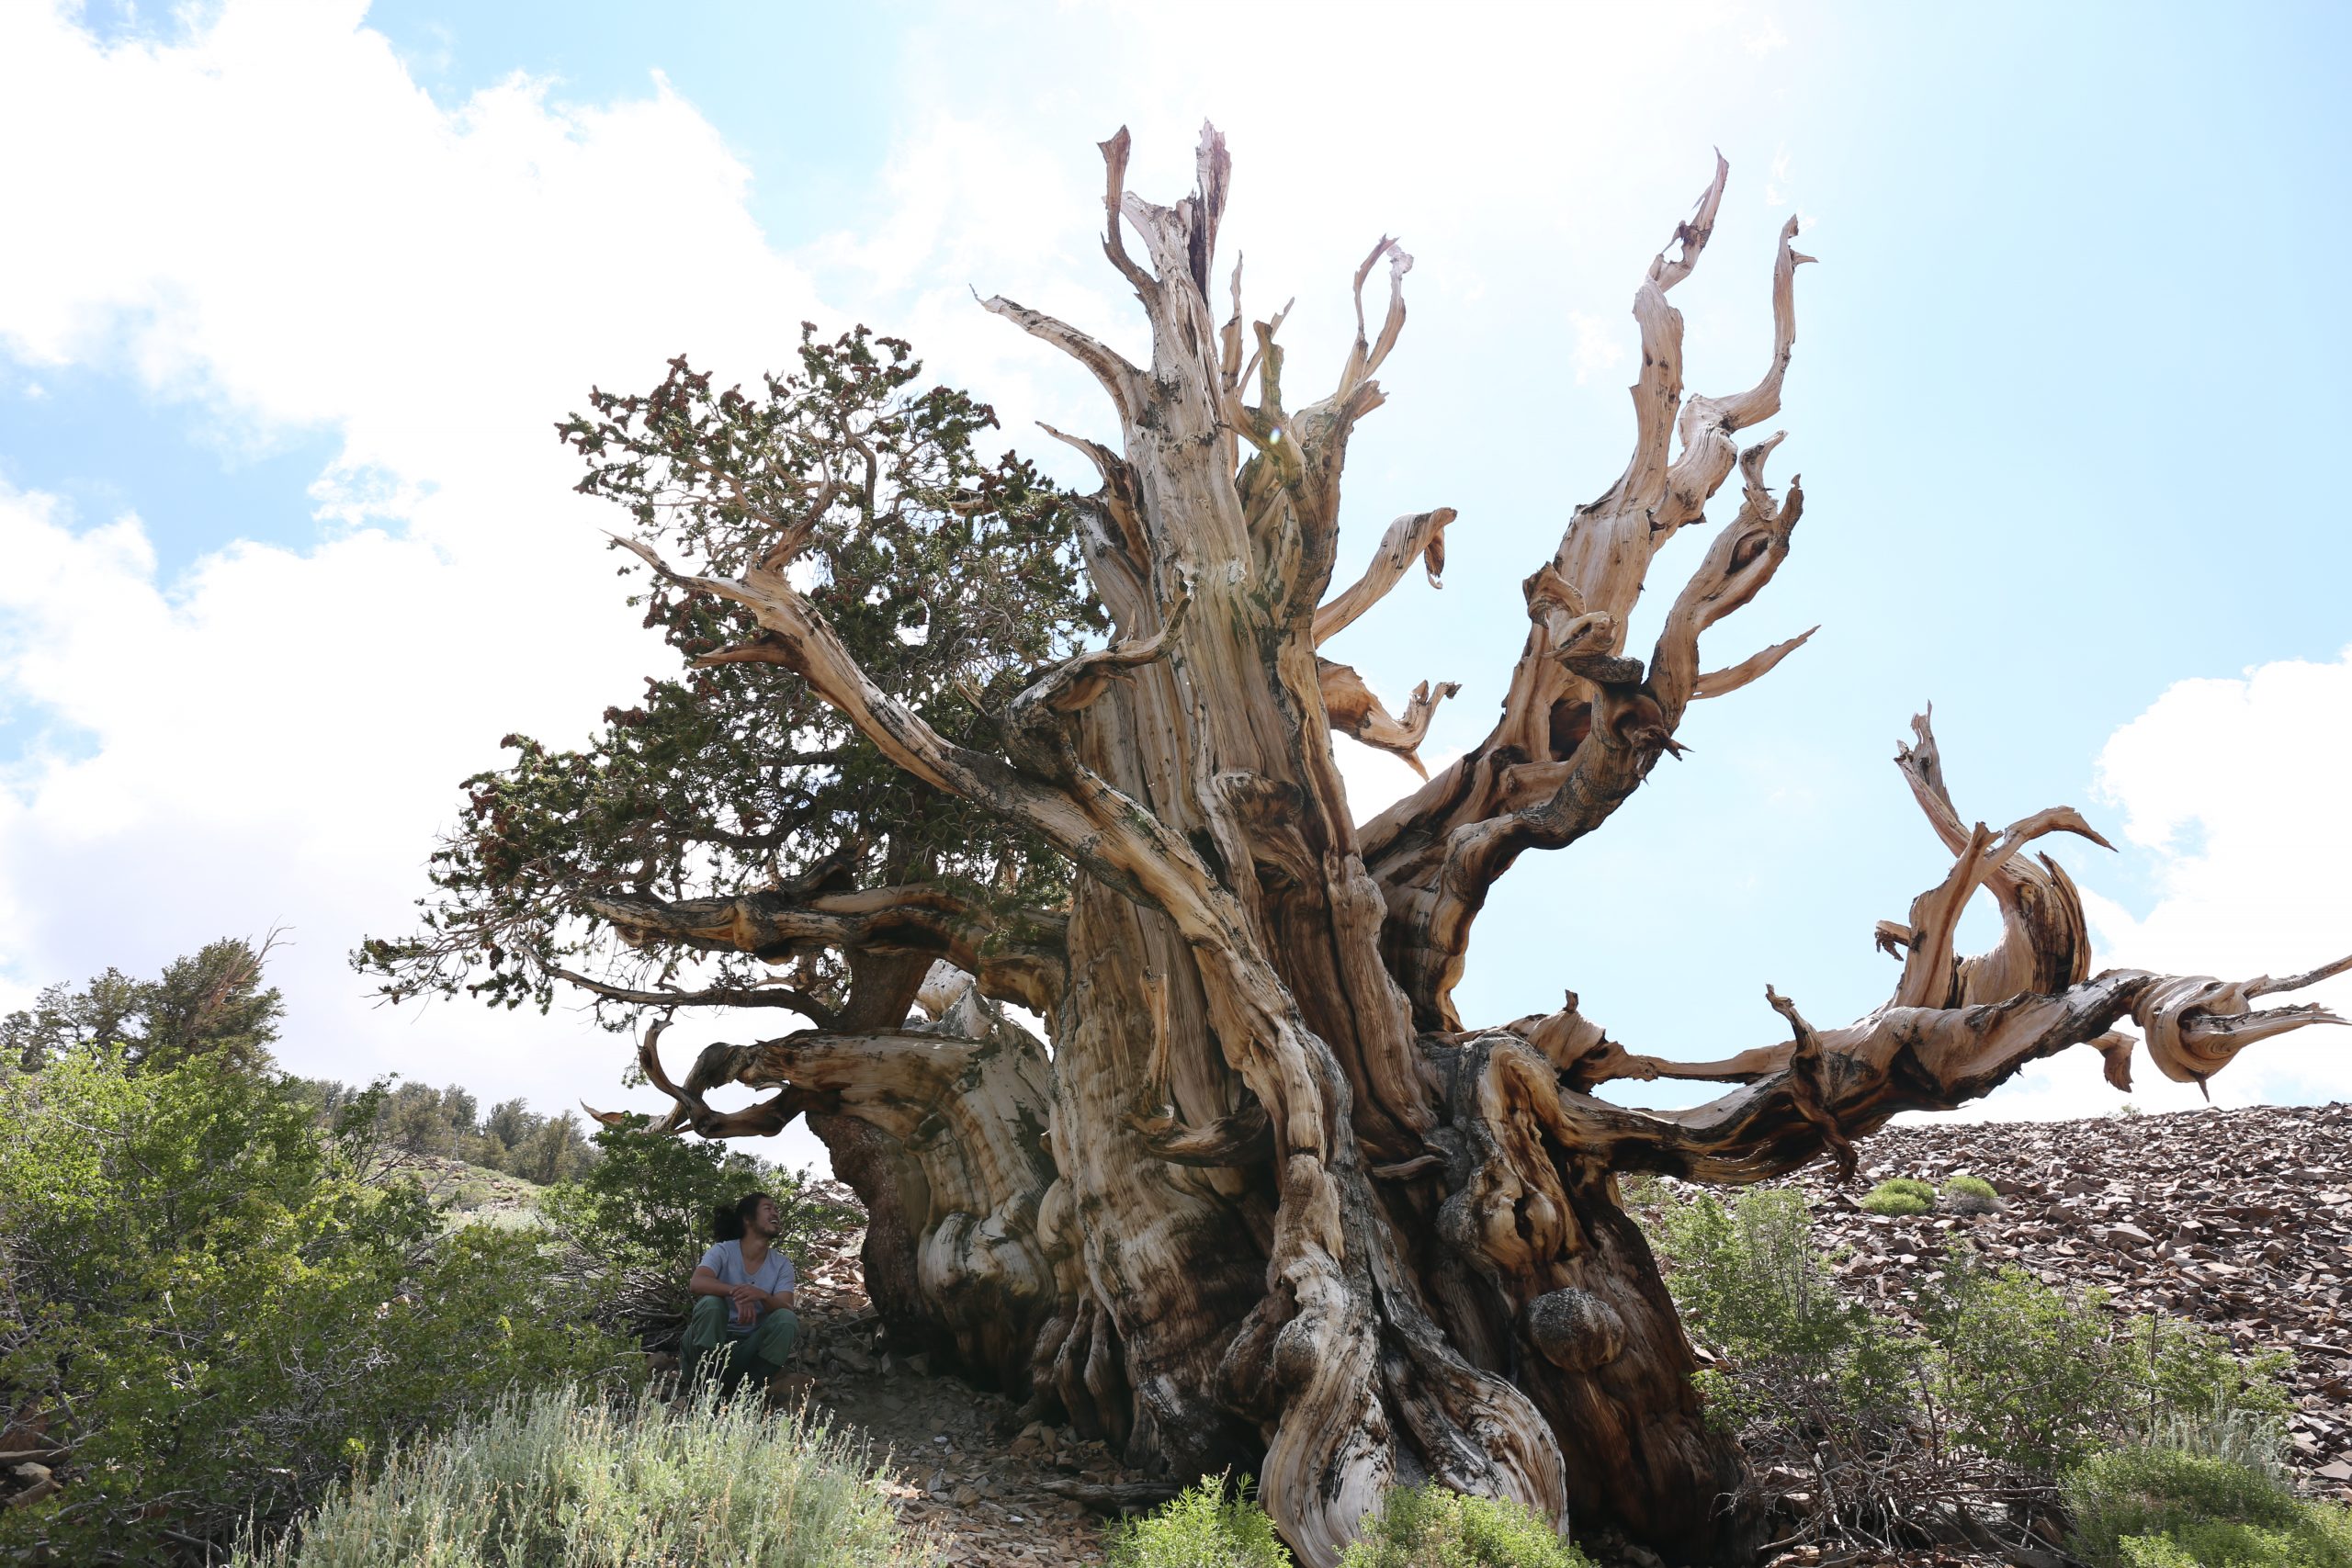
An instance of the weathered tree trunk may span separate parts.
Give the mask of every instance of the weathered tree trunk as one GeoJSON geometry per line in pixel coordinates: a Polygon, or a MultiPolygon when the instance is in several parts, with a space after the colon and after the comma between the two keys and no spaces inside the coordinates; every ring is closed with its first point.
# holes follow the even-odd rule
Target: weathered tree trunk
{"type": "Polygon", "coordinates": [[[1644,347],[1634,460],[1526,581],[1530,635],[1488,739],[1359,831],[1332,756],[1332,729],[1411,757],[1445,686],[1421,689],[1398,719],[1319,648],[1420,562],[1441,570],[1447,508],[1399,518],[1362,581],[1331,592],[1341,469],[1351,428],[1383,400],[1374,375],[1403,328],[1406,254],[1385,240],[1358,272],[1359,337],[1330,395],[1290,412],[1275,321],[1244,332],[1238,266],[1222,325],[1210,276],[1229,170],[1215,132],[1204,135],[1195,193],[1165,209],[1125,190],[1125,133],[1106,143],[1107,257],[1133,286],[1151,325],[1151,363],[1138,367],[1064,323],[1000,298],[988,307],[1071,354],[1102,383],[1121,426],[1117,447],[1069,437],[1102,473],[1085,528],[1086,564],[1119,640],[1046,674],[998,714],[1003,756],[954,745],[869,680],[788,581],[786,546],[739,580],[692,576],[639,550],[676,584],[750,609],[763,634],[712,659],[767,660],[796,670],[904,769],[1034,828],[1079,868],[1069,910],[1012,920],[921,886],[604,909],[639,939],[726,945],[777,958],[813,945],[954,966],[976,985],[913,1027],[904,980],[856,1021],[749,1047],[715,1046],[673,1087],[648,1037],[647,1067],[705,1132],[767,1132],[804,1110],[874,1130],[827,1134],[878,1215],[875,1296],[977,1369],[1122,1444],[1129,1460],[1186,1476],[1232,1461],[1250,1469],[1301,1562],[1327,1568],[1385,1486],[1422,1479],[1523,1500],[1559,1520],[1613,1525],[1678,1562],[1742,1562],[1757,1544],[1736,1448],[1701,1417],[1690,1348],[1644,1238],[1616,1201],[1622,1171],[1754,1182],[1832,1154],[1902,1109],[1955,1105],[2048,1052],[2087,1042],[2122,1060],[2114,1022],[2136,1020],[2165,1071],[2204,1076],[2252,1038],[2325,1017],[2312,1008],[2246,1010],[2271,985],[2088,974],[2079,901],[2062,872],[2017,852],[2050,829],[2089,830],[2071,811],[2043,812],[1998,835],[1960,825],[1923,719],[1905,773],[1958,864],[1880,938],[1905,964],[1893,1001],[1848,1029],[1816,1032],[1776,995],[1791,1042],[1687,1065],[1628,1053],[1575,1010],[1465,1032],[1450,997],[1486,893],[1525,849],[1562,847],[1599,827],[1668,750],[1689,704],[1756,681],[1804,638],[1702,674],[1699,635],[1758,594],[1787,557],[1803,495],[1764,484],[1774,437],[1740,454],[1733,437],[1775,413],[1794,334],[1792,220],[1772,276],[1776,353],[1758,386],[1732,398],[1683,398],[1679,316],[1666,302],[1710,237],[1724,168],[1635,296],[1644,347]],[[1624,632],[1654,554],[1737,469],[1744,499],[1677,600],[1647,662],[1625,655],[1624,632]],[[1690,1112],[1621,1109],[1593,1091],[1623,1077],[1715,1079],[1747,1086],[1690,1112]],[[1961,905],[1988,883],[2006,919],[1998,952],[1961,964],[1951,944],[1961,905]],[[702,1091],[726,1080],[783,1088],[752,1112],[713,1113],[702,1091]],[[1021,1002],[1046,1021],[1052,1057],[1004,1021],[992,1000],[1021,1002]],[[1376,332],[1363,321],[1362,288],[1385,259],[1391,298],[1376,332]]]}

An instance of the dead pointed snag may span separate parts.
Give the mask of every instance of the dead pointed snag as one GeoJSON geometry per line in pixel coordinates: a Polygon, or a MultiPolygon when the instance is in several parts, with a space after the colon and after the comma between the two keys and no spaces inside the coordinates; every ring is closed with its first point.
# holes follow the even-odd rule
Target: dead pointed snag
{"type": "Polygon", "coordinates": [[[1469,933],[1492,886],[1526,850],[1562,848],[1598,828],[1636,790],[1657,758],[1687,750],[1678,732],[1689,702],[1734,691],[1760,678],[1806,639],[1792,638],[1723,670],[1701,672],[1698,633],[1750,602],[1785,558],[1804,500],[1801,485],[1777,500],[1763,483],[1760,468],[1780,436],[1738,452],[1735,434],[1777,412],[1795,337],[1793,274],[1805,260],[1784,225],[1772,273],[1773,357],[1756,387],[1724,399],[1683,398],[1683,320],[1667,296],[1693,272],[1713,236],[1729,170],[1718,152],[1712,180],[1640,281],[1633,305],[1642,345],[1633,449],[1623,474],[1598,500],[1574,509],[1553,555],[1528,581],[1530,635],[1510,676],[1501,716],[1487,736],[1415,794],[1375,817],[1363,830],[1366,862],[1390,909],[1385,949],[1423,1028],[1459,1027],[1449,992],[1462,973],[1469,933]],[[1625,654],[1623,639],[1656,553],[1702,510],[1736,467],[1744,473],[1741,513],[1716,538],[1646,667],[1625,654]],[[1553,779],[1551,799],[1532,804],[1525,793],[1538,775],[1553,779]]]}

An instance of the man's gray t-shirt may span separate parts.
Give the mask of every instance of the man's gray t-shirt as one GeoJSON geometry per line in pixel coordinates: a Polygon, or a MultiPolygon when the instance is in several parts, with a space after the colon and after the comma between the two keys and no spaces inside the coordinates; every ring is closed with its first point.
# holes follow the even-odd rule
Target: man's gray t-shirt
{"type": "MultiPolygon", "coordinates": [[[[746,1273],[740,1241],[717,1242],[705,1252],[697,1267],[710,1269],[720,1282],[729,1286],[749,1283],[770,1294],[794,1290],[796,1276],[792,1263],[780,1252],[771,1247],[757,1272],[746,1273]]],[[[739,1320],[731,1307],[727,1315],[727,1332],[736,1335],[748,1335],[755,1329],[766,1308],[752,1303],[752,1316],[749,1322],[739,1320]]]]}

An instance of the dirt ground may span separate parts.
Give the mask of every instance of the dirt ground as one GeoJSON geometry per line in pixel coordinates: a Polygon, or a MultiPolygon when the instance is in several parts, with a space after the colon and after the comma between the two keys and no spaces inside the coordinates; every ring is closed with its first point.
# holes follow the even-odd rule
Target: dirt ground
{"type": "Polygon", "coordinates": [[[1103,1562],[1104,1515],[1057,1489],[1107,1488],[1141,1482],[1120,1469],[1099,1443],[1081,1442],[1069,1429],[1022,1422],[1012,1401],[931,1373],[922,1357],[902,1359],[875,1348],[878,1324],[864,1294],[854,1234],[801,1269],[798,1300],[806,1336],[794,1361],[809,1381],[803,1392],[814,1415],[869,1447],[897,1477],[889,1488],[904,1521],[935,1531],[951,1564],[1092,1565],[1103,1562]]]}

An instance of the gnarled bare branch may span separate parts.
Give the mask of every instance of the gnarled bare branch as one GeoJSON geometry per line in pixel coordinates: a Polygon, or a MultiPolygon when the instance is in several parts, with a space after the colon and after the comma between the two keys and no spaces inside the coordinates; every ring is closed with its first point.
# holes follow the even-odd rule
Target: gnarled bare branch
{"type": "MultiPolygon", "coordinates": [[[[1066,917],[1045,911],[987,908],[942,886],[926,884],[867,889],[759,891],[730,897],[666,900],[645,896],[613,894],[590,897],[588,907],[633,945],[671,944],[706,952],[741,952],[778,964],[822,950],[910,955],[942,960],[977,977],[983,994],[1043,1012],[1056,1005],[1064,988],[1066,917]]],[[[660,993],[639,999],[656,1006],[689,1005],[689,997],[660,993]]],[[[825,1015],[797,1009],[821,1023],[825,1015]]]]}
{"type": "Polygon", "coordinates": [[[1140,405],[1140,371],[1118,353],[1069,323],[998,295],[981,301],[982,308],[1015,322],[1030,334],[1062,350],[1092,373],[1125,417],[1140,405]]]}
{"type": "MultiPolygon", "coordinates": [[[[2078,894],[2062,867],[2046,856],[2027,857],[2014,852],[2025,841],[2019,838],[2007,853],[1989,858],[1977,874],[1995,897],[2003,923],[2003,940],[1992,952],[1952,963],[1948,946],[1935,965],[1924,965],[1913,975],[1917,949],[1928,922],[1916,908],[1910,925],[1881,921],[1876,942],[1887,953],[1910,952],[1905,974],[1917,991],[1904,993],[1927,1005],[1962,1005],[2028,992],[2055,993],[2088,975],[2090,941],[2078,894]]],[[[1931,727],[1931,709],[1912,718],[1916,744],[1898,747],[1896,761],[1916,800],[1948,849],[1961,855],[1972,837],[1951,802],[1931,727]]],[[[2063,829],[2109,849],[2113,846],[2070,808],[2061,807],[2027,822],[2042,821],[2044,831],[2063,829]]],[[[1966,892],[1949,895],[1965,902],[1966,892]]]]}
{"type": "Polygon", "coordinates": [[[1777,667],[1785,658],[1810,640],[1821,628],[1817,626],[1796,637],[1769,647],[1734,665],[1700,674],[1691,685],[1690,698],[1694,701],[1724,695],[1752,683],[1777,667]]]}
{"type": "Polygon", "coordinates": [[[1795,336],[1793,281],[1795,266],[1815,259],[1794,251],[1792,243],[1799,228],[1794,216],[1782,227],[1772,279],[1773,351],[1770,367],[1757,384],[1745,391],[1722,398],[1692,397],[1683,406],[1678,423],[1682,449],[1669,474],[1667,488],[1668,505],[1659,521],[1668,534],[1696,516],[1728,474],[1734,453],[1733,436],[1770,418],[1780,411],[1782,388],[1795,336]]]}
{"type": "Polygon", "coordinates": [[[1526,581],[1531,631],[1510,681],[1500,718],[1484,740],[1363,828],[1363,853],[1391,910],[1383,949],[1423,1029],[1458,1029],[1449,993],[1461,974],[1470,928],[1492,884],[1528,849],[1562,847],[1599,827],[1639,784],[1657,755],[1681,753],[1675,732],[1690,700],[1736,689],[1769,671],[1803,638],[1702,676],[1697,665],[1697,634],[1754,595],[1785,557],[1802,491],[1776,503],[1761,482],[1760,462],[1774,442],[1752,449],[1745,502],[1682,593],[1649,666],[1624,656],[1623,639],[1655,553],[1702,510],[1735,466],[1731,434],[1775,410],[1794,338],[1792,230],[1783,231],[1774,271],[1775,347],[1772,364],[1756,388],[1732,398],[1692,400],[1696,414],[1683,419],[1682,319],[1666,296],[1691,272],[1712,234],[1729,170],[1719,155],[1713,177],[1671,248],[1654,260],[1634,299],[1644,359],[1634,388],[1634,447],[1624,472],[1598,500],[1576,509],[1552,558],[1526,581]],[[1678,460],[1670,448],[1680,418],[1686,448],[1678,460]]]}
{"type": "Polygon", "coordinates": [[[1386,595],[1418,559],[1424,562],[1430,587],[1441,588],[1444,559],[1444,530],[1458,515],[1453,508],[1444,507],[1400,516],[1388,527],[1365,570],[1356,582],[1326,601],[1315,613],[1312,637],[1317,647],[1356,620],[1386,595]]]}
{"type": "Polygon", "coordinates": [[[1015,696],[1008,706],[1008,723],[1048,722],[1044,716],[1074,714],[1091,705],[1108,689],[1113,679],[1165,657],[1181,630],[1193,601],[1193,585],[1189,577],[1180,580],[1179,590],[1156,632],[1076,656],[1055,668],[1015,696]]]}
{"type": "Polygon", "coordinates": [[[1317,660],[1321,695],[1332,729],[1370,747],[1396,755],[1424,779],[1428,775],[1417,754],[1439,704],[1460,692],[1458,682],[1421,682],[1416,685],[1401,719],[1391,715],[1353,668],[1327,660],[1317,660]]]}

